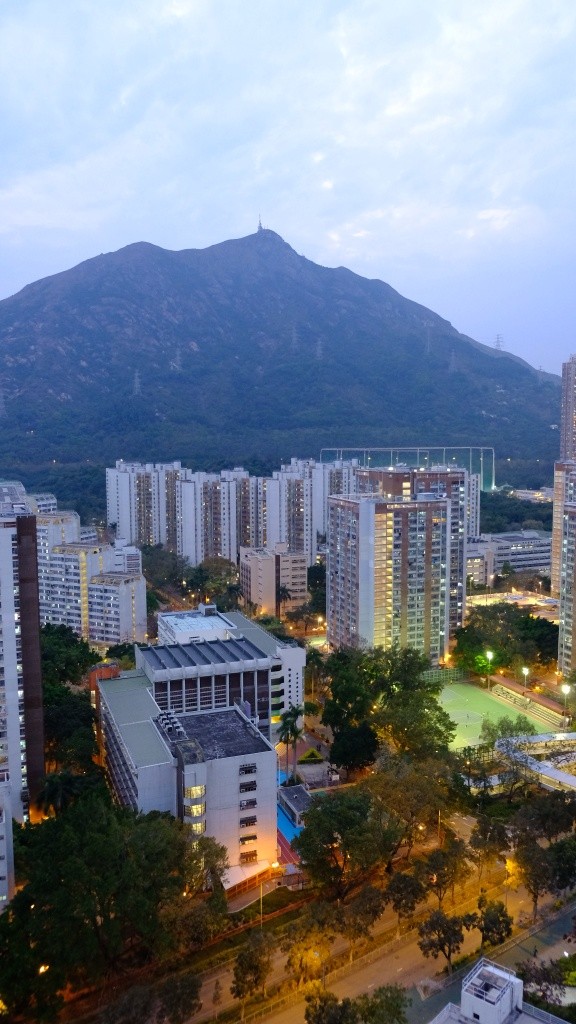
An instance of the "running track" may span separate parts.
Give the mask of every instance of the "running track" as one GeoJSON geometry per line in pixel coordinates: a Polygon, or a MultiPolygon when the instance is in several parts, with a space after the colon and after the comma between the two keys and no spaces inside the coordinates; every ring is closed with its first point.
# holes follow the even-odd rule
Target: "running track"
{"type": "Polygon", "coordinates": [[[297,855],[291,848],[290,844],[279,829],[277,832],[277,840],[280,853],[280,861],[285,864],[291,863],[294,864],[298,864],[299,862],[297,855]]]}

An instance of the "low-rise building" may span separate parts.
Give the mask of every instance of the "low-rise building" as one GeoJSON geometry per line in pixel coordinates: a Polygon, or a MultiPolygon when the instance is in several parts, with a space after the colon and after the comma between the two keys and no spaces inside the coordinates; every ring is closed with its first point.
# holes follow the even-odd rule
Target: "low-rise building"
{"type": "Polygon", "coordinates": [[[515,571],[532,571],[550,574],[552,551],[552,533],[539,530],[519,530],[497,534],[483,534],[477,539],[468,541],[467,562],[467,578],[472,578],[476,585],[490,585],[494,575],[500,574],[506,562],[515,571]]]}
{"type": "Polygon", "coordinates": [[[532,1024],[536,1021],[544,1020],[549,1024],[561,1024],[561,1019],[530,1005],[523,999],[523,982],[514,971],[482,957],[471,969],[462,980],[460,1005],[449,1003],[433,1018],[430,1024],[532,1024]]]}
{"type": "Polygon", "coordinates": [[[118,679],[98,680],[99,710],[105,770],[116,797],[121,804],[143,812],[166,811],[180,818],[188,828],[192,837],[207,834],[226,846],[230,865],[226,887],[231,888],[251,876],[267,871],[277,859],[276,792],[277,760],[275,750],[238,706],[200,713],[177,713],[162,710],[153,698],[149,680],[137,671],[122,674],[118,679]]]}
{"type": "Polygon", "coordinates": [[[297,707],[303,702],[304,688],[305,650],[293,642],[280,640],[238,612],[218,612],[214,605],[201,605],[196,611],[160,614],[158,620],[159,645],[136,648],[136,664],[152,683],[154,697],[163,711],[194,712],[219,709],[239,704],[268,739],[273,737],[282,713],[292,705],[297,707]]]}

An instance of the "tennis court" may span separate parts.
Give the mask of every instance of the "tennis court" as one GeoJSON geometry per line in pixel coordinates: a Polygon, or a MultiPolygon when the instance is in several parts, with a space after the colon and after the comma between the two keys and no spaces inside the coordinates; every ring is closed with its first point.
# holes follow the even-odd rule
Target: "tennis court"
{"type": "Polygon", "coordinates": [[[452,746],[458,748],[478,745],[482,723],[484,719],[495,721],[504,716],[515,718],[522,712],[533,723],[538,733],[546,730],[546,726],[526,712],[499,700],[488,692],[468,683],[454,683],[444,687],[440,695],[440,703],[457,727],[452,746]]]}

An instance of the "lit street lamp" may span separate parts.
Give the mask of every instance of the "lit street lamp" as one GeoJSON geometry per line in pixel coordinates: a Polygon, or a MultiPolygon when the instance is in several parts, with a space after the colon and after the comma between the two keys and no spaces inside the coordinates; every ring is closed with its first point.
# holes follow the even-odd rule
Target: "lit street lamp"
{"type": "Polygon", "coordinates": [[[529,672],[529,668],[525,666],[521,670],[524,677],[524,685],[526,688],[529,672]]]}
{"type": "Polygon", "coordinates": [[[488,671],[488,688],[490,691],[490,684],[491,666],[494,654],[491,650],[486,650],[486,657],[489,666],[488,671]]]}
{"type": "Polygon", "coordinates": [[[569,691],[570,693],[571,688],[570,684],[565,683],[561,685],[561,690],[564,695],[564,712],[566,718],[567,706],[567,698],[569,691]]]}

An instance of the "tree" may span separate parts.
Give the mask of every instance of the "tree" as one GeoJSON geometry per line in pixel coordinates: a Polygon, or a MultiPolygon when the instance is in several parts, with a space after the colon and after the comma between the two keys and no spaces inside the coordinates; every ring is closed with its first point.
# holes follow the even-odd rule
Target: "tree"
{"type": "Polygon", "coordinates": [[[380,916],[384,907],[384,895],[382,891],[371,886],[365,886],[351,902],[344,906],[342,914],[339,920],[339,929],[349,942],[349,959],[352,963],[355,945],[369,934],[371,928],[380,916]]]}
{"type": "Polygon", "coordinates": [[[82,790],[80,777],[68,771],[53,773],[47,775],[44,780],[44,784],[36,799],[36,807],[47,815],[51,813],[57,816],[62,813],[78,798],[82,790]]]}
{"type": "Polygon", "coordinates": [[[384,1021],[388,1024],[407,1024],[406,1011],[411,1002],[402,987],[395,985],[380,986],[370,995],[362,995],[354,999],[346,998],[339,1001],[335,995],[319,987],[306,996],[307,1007],[305,1013],[306,1024],[380,1024],[384,1021]]]}
{"type": "Polygon", "coordinates": [[[222,986],[221,982],[218,977],[215,982],[214,987],[212,999],[213,1004],[216,1008],[220,1006],[222,1002],[222,986]]]}
{"type": "Polygon", "coordinates": [[[383,754],[377,761],[375,773],[362,785],[370,794],[373,808],[389,818],[398,827],[398,847],[405,844],[408,857],[416,840],[424,834],[427,827],[435,824],[439,814],[447,805],[449,770],[445,760],[428,759],[418,763],[407,757],[383,754]]]}
{"type": "Polygon", "coordinates": [[[452,973],[452,957],[459,952],[464,938],[464,928],[471,928],[474,924],[474,914],[463,917],[445,915],[441,910],[436,910],[425,921],[420,923],[418,927],[419,938],[418,945],[425,957],[432,957],[436,960],[440,954],[446,959],[449,973],[452,973]]]}
{"type": "Polygon", "coordinates": [[[553,882],[553,874],[552,865],[549,853],[541,847],[534,841],[525,841],[516,851],[515,857],[520,879],[532,898],[533,910],[533,920],[536,920],[539,897],[549,890],[553,882]]]}
{"type": "Polygon", "coordinates": [[[482,946],[489,945],[497,945],[505,941],[512,933],[513,918],[509,914],[504,904],[500,901],[488,900],[483,890],[478,901],[478,908],[480,912],[477,916],[477,926],[481,933],[482,939],[482,946]]]}
{"type": "Polygon", "coordinates": [[[330,748],[330,760],[332,764],[343,767],[349,770],[358,770],[374,763],[378,749],[379,743],[376,731],[365,721],[357,726],[350,726],[344,725],[337,734],[330,748]]]}
{"type": "Polygon", "coordinates": [[[287,954],[286,971],[292,975],[298,987],[303,983],[322,976],[330,955],[330,950],[336,934],[333,914],[317,914],[310,910],[287,929],[281,947],[287,954]]]}
{"type": "Polygon", "coordinates": [[[529,839],[540,837],[546,839],[550,843],[560,835],[568,832],[572,829],[575,818],[575,802],[573,797],[561,791],[556,791],[533,797],[530,801],[524,803],[514,816],[512,824],[518,835],[529,839]]]}
{"type": "Polygon", "coordinates": [[[463,841],[450,835],[442,848],[435,849],[415,863],[415,874],[426,890],[434,893],[438,900],[439,909],[442,909],[443,902],[448,892],[452,891],[453,903],[455,885],[464,882],[470,872],[467,848],[463,841]]]}
{"type": "Polygon", "coordinates": [[[414,875],[403,872],[394,873],[384,894],[384,900],[391,905],[398,918],[397,934],[400,935],[401,922],[402,918],[412,918],[417,906],[426,898],[426,890],[420,879],[414,875]]]}
{"type": "Polygon", "coordinates": [[[255,932],[250,935],[247,942],[238,953],[233,971],[233,981],[231,987],[231,994],[241,1002],[241,1017],[244,1018],[246,1000],[261,990],[264,995],[266,982],[272,967],[273,939],[268,934],[261,932],[255,932]]]}
{"type": "Polygon", "coordinates": [[[137,951],[141,957],[152,957],[170,946],[173,937],[163,925],[162,908],[177,892],[182,893],[183,880],[180,872],[186,840],[182,826],[169,815],[155,813],[144,815],[113,807],[97,795],[88,795],[57,817],[26,829],[22,852],[27,882],[1,917],[3,943],[12,955],[0,958],[0,990],[7,1005],[20,998],[8,964],[16,956],[29,991],[28,1005],[34,1005],[39,987],[57,986],[56,991],[93,982],[108,972],[122,969],[124,955],[137,951]],[[50,964],[49,978],[37,974],[41,964],[50,964]]]}
{"type": "Polygon", "coordinates": [[[292,843],[315,884],[336,897],[342,897],[352,888],[363,881],[379,863],[386,863],[397,840],[397,830],[393,825],[382,821],[380,817],[372,813],[371,801],[368,792],[345,790],[326,796],[314,796],[305,817],[305,827],[292,843]]]}
{"type": "Polygon", "coordinates": [[[412,757],[420,760],[437,756],[448,751],[449,746],[455,735],[456,727],[433,694],[423,691],[419,692],[399,691],[381,703],[376,717],[377,723],[382,729],[384,734],[400,753],[410,753],[412,757]]]}
{"type": "Polygon", "coordinates": [[[90,648],[88,644],[77,636],[71,628],[65,625],[45,624],[40,631],[41,663],[43,684],[54,684],[79,683],[89,668],[100,660],[98,653],[90,648]]]}
{"type": "Polygon", "coordinates": [[[484,869],[504,858],[506,852],[510,847],[506,826],[501,822],[483,815],[479,815],[470,835],[469,844],[478,867],[478,878],[481,879],[484,869]]]}
{"type": "Polygon", "coordinates": [[[487,719],[483,719],[480,735],[480,740],[482,745],[493,747],[498,740],[518,737],[535,735],[536,729],[533,723],[523,714],[519,714],[514,719],[507,715],[502,716],[494,722],[487,719]]]}
{"type": "Polygon", "coordinates": [[[547,851],[550,863],[552,877],[551,881],[553,890],[559,892],[573,888],[576,877],[576,840],[572,835],[559,840],[550,846],[547,851]]]}
{"type": "Polygon", "coordinates": [[[341,1001],[332,993],[320,988],[309,993],[305,997],[307,1005],[304,1016],[306,1024],[360,1024],[359,1013],[354,1001],[347,997],[341,1001]]]}
{"type": "Polygon", "coordinates": [[[550,960],[546,962],[530,958],[516,965],[518,976],[522,979],[526,992],[551,1005],[562,1005],[565,989],[565,982],[561,964],[557,961],[550,960]]]}
{"type": "Polygon", "coordinates": [[[487,606],[477,606],[470,610],[466,626],[455,630],[456,643],[453,654],[455,663],[471,671],[481,671],[485,662],[477,659],[484,659],[486,649],[493,651],[492,669],[518,664],[546,664],[556,656],[558,627],[538,617],[534,617],[512,604],[503,602],[487,606]]]}
{"type": "Polygon", "coordinates": [[[155,991],[160,1019],[168,1024],[184,1024],[187,1020],[201,1009],[202,1003],[200,999],[201,981],[195,974],[190,971],[186,971],[168,978],[155,987],[155,991]]]}
{"type": "Polygon", "coordinates": [[[278,585],[276,592],[276,613],[281,616],[283,605],[291,599],[292,595],[289,589],[283,585],[278,585]]]}

